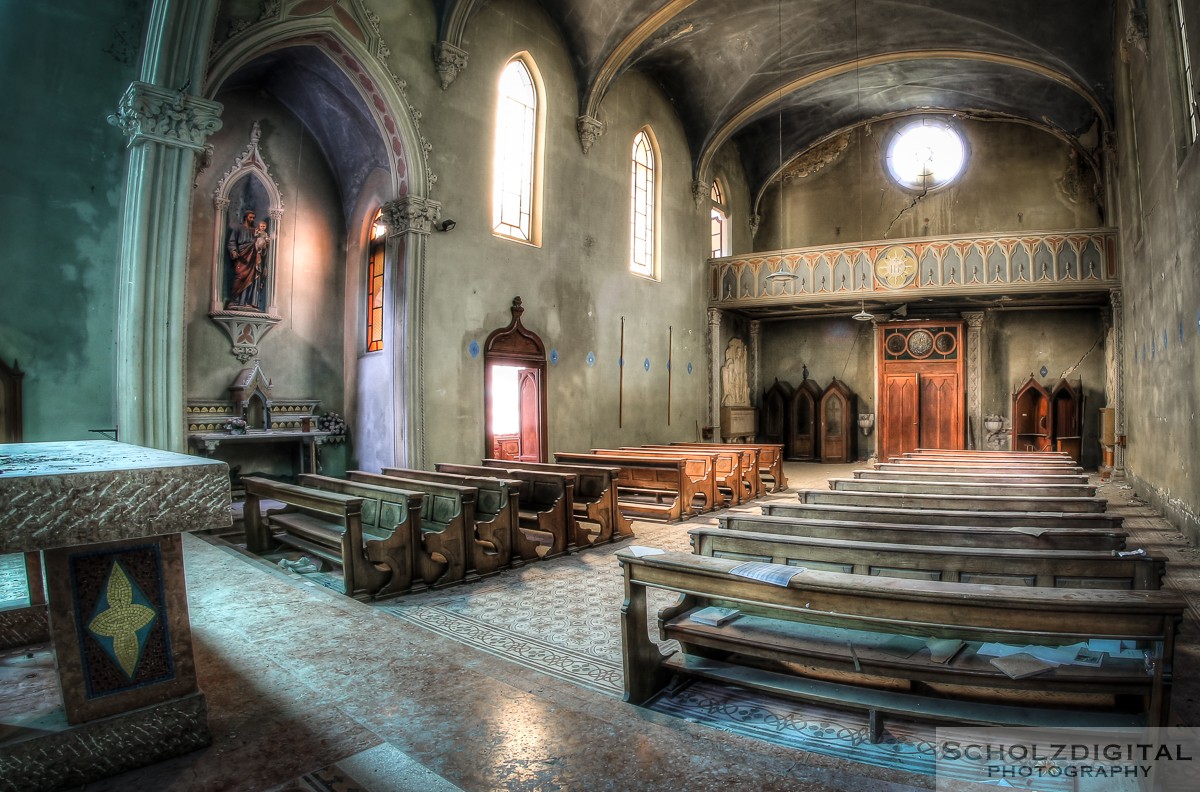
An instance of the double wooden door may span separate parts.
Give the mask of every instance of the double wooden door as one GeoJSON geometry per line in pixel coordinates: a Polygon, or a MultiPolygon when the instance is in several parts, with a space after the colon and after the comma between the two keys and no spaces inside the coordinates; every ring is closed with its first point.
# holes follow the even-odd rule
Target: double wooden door
{"type": "Polygon", "coordinates": [[[880,403],[877,423],[879,434],[878,456],[882,460],[919,448],[961,449],[965,447],[965,388],[961,322],[901,323],[879,326],[880,403]]]}

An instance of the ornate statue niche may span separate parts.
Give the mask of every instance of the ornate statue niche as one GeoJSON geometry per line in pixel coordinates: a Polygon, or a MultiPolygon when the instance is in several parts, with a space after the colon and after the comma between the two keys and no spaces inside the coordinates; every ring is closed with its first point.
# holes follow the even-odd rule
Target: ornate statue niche
{"type": "Polygon", "coordinates": [[[725,361],[720,370],[721,378],[721,411],[720,415],[722,439],[728,442],[747,442],[752,441],[757,430],[757,411],[751,405],[749,395],[748,372],[748,356],[745,343],[739,337],[732,337],[727,345],[725,352],[725,361]]]}
{"type": "Polygon", "coordinates": [[[258,343],[281,318],[276,312],[275,298],[276,278],[276,241],[283,213],[282,201],[279,190],[259,149],[261,133],[259,122],[254,122],[248,146],[221,179],[214,192],[215,219],[209,317],[227,332],[232,344],[231,353],[243,363],[258,355],[258,343]]]}

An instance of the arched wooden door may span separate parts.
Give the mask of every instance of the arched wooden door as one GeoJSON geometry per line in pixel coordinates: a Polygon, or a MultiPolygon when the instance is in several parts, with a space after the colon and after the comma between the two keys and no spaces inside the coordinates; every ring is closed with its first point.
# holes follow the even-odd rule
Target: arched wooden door
{"type": "Polygon", "coordinates": [[[906,322],[879,325],[879,368],[880,404],[877,425],[879,429],[879,459],[883,461],[919,447],[924,448],[961,449],[965,447],[965,380],[961,322],[906,322]]]}
{"type": "Polygon", "coordinates": [[[511,306],[512,319],[508,326],[494,331],[489,335],[484,347],[485,379],[485,457],[540,462],[547,461],[546,355],[541,339],[522,325],[521,318],[524,311],[520,297],[515,297],[511,306]]]}

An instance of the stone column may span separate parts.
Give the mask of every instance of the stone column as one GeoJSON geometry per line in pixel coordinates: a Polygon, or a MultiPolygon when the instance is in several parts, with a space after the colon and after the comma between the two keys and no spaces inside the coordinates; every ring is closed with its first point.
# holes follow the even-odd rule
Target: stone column
{"type": "Polygon", "coordinates": [[[966,343],[967,415],[969,423],[968,434],[968,448],[977,449],[984,447],[983,427],[982,386],[983,367],[982,362],[982,326],[985,314],[981,311],[964,311],[962,315],[967,325],[966,343]]]}
{"type": "Polygon", "coordinates": [[[426,242],[442,210],[439,202],[410,194],[382,206],[382,217],[388,228],[389,249],[386,262],[395,262],[402,270],[403,278],[391,277],[391,304],[397,307],[392,318],[392,337],[400,341],[392,345],[392,361],[396,400],[394,449],[397,462],[402,466],[424,468],[426,455],[423,363],[424,359],[426,242]]]}
{"type": "Polygon", "coordinates": [[[750,406],[760,406],[759,401],[761,393],[761,321],[754,320],[749,323],[749,330],[751,342],[751,354],[753,359],[750,369],[750,406]]]}
{"type": "Polygon", "coordinates": [[[156,0],[152,5],[140,78],[127,88],[116,113],[108,119],[128,137],[129,154],[123,207],[115,333],[114,410],[120,441],[175,451],[186,451],[184,372],[184,336],[190,216],[197,155],[205,150],[207,138],[221,128],[221,105],[187,92],[190,87],[202,87],[217,0],[156,0]]]}
{"type": "Polygon", "coordinates": [[[1123,294],[1121,289],[1111,289],[1110,295],[1114,349],[1112,357],[1112,370],[1108,373],[1112,383],[1112,401],[1109,406],[1113,407],[1115,412],[1115,433],[1118,441],[1114,450],[1114,464],[1112,474],[1112,478],[1123,478],[1125,474],[1125,448],[1124,441],[1126,428],[1123,375],[1124,344],[1123,294]]]}
{"type": "Polygon", "coordinates": [[[720,334],[723,313],[720,309],[708,308],[708,332],[709,336],[708,357],[709,368],[710,424],[713,428],[713,435],[712,439],[715,443],[720,441],[720,407],[721,403],[720,382],[721,355],[722,351],[720,334]]]}

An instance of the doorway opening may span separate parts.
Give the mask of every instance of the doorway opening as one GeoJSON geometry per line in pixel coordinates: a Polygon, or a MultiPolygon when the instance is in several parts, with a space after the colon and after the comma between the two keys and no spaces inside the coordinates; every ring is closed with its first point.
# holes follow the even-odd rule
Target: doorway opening
{"type": "Polygon", "coordinates": [[[490,334],[485,345],[485,455],[491,458],[543,463],[547,458],[546,407],[546,358],[543,344],[537,335],[525,329],[521,323],[522,306],[520,297],[515,297],[511,309],[513,319],[509,325],[490,334]]]}

